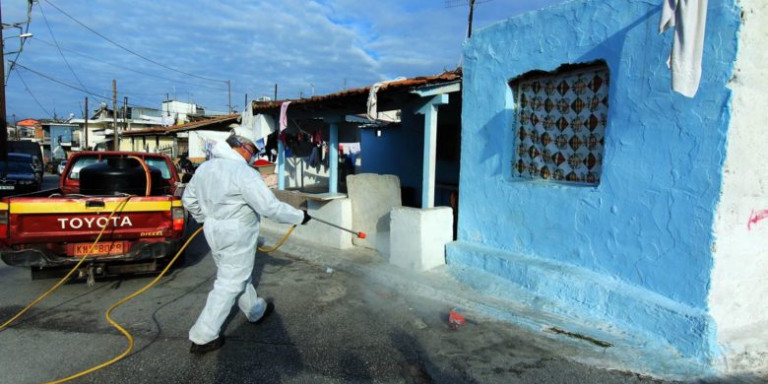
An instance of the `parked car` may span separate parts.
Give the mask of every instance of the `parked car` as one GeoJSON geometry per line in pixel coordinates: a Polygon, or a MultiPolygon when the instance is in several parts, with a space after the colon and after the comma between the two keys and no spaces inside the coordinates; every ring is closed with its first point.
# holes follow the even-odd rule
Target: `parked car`
{"type": "Polygon", "coordinates": [[[42,180],[42,174],[37,172],[43,168],[35,156],[23,153],[8,153],[6,163],[0,162],[0,195],[11,195],[36,191],[39,190],[42,180]]]}
{"type": "MultiPolygon", "coordinates": [[[[41,146],[37,142],[24,140],[18,141],[9,140],[7,143],[7,149],[8,153],[24,153],[32,155],[36,157],[37,161],[40,165],[41,173],[44,169],[45,165],[43,153],[41,146]]],[[[42,178],[42,172],[41,175],[42,178]]]]}

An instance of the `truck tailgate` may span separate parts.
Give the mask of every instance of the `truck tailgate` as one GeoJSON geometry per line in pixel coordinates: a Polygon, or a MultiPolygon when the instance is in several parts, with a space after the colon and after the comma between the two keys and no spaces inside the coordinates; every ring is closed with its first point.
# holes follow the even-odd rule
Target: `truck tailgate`
{"type": "Polygon", "coordinates": [[[8,211],[8,237],[6,241],[8,245],[38,243],[64,243],[85,242],[95,240],[102,228],[107,227],[101,241],[116,240],[134,240],[142,238],[155,237],[176,238],[182,236],[178,228],[174,228],[172,208],[181,208],[181,201],[171,196],[133,197],[123,204],[125,197],[74,198],[57,197],[47,198],[9,198],[6,203],[0,203],[0,211],[5,207],[8,211]],[[111,218],[109,214],[118,209],[111,218]]]}

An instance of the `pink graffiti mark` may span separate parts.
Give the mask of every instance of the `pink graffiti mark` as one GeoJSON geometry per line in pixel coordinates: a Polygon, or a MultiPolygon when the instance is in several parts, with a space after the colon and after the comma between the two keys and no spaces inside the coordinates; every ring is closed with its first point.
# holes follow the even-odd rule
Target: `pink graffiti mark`
{"type": "Polygon", "coordinates": [[[752,224],[756,224],[760,221],[764,219],[768,218],[768,209],[766,209],[756,212],[753,209],[748,220],[748,230],[752,230],[751,229],[752,224]]]}

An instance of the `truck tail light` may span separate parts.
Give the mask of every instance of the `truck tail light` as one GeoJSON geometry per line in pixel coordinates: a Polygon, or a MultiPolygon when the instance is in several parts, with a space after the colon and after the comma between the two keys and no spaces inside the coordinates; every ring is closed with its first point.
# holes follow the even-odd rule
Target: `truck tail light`
{"type": "Polygon", "coordinates": [[[0,211],[0,238],[8,238],[8,229],[9,217],[7,209],[2,211],[0,211]]]}
{"type": "Polygon", "coordinates": [[[185,213],[183,207],[172,207],[172,227],[173,231],[181,231],[184,229],[184,225],[185,213]]]}

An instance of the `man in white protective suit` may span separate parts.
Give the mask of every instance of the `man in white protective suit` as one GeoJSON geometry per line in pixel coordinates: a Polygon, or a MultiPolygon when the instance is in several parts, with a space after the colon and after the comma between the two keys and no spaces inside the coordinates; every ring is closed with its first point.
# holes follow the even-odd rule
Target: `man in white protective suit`
{"type": "Polygon", "coordinates": [[[261,216],[265,216],[285,224],[304,224],[312,218],[307,213],[278,200],[263,181],[258,171],[250,166],[255,159],[256,145],[245,137],[232,135],[224,142],[217,143],[212,150],[213,157],[199,166],[184,191],[182,198],[184,206],[199,223],[203,223],[205,237],[210,247],[217,269],[216,279],[207,299],[205,306],[189,333],[189,338],[192,342],[190,353],[200,354],[216,350],[224,344],[223,336],[218,334],[235,301],[251,323],[259,322],[272,312],[273,305],[258,296],[251,279],[257,247],[261,216]]]}

